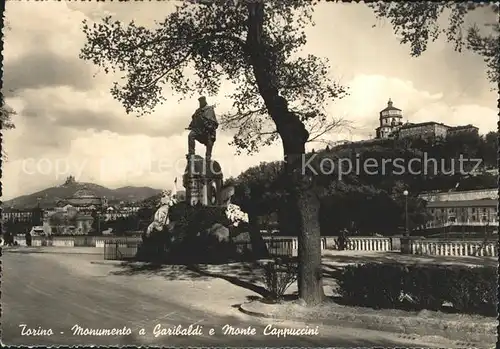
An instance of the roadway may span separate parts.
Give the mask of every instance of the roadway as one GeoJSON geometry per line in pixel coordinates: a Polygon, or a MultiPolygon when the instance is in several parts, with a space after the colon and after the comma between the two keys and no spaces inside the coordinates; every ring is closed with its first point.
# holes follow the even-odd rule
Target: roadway
{"type": "MultiPolygon", "coordinates": [[[[2,258],[2,344],[7,346],[92,345],[220,346],[241,346],[280,347],[284,346],[363,347],[454,347],[453,343],[449,343],[440,339],[418,338],[404,338],[400,335],[375,331],[345,328],[320,327],[319,335],[281,338],[263,335],[263,328],[270,323],[277,327],[304,327],[308,324],[293,322],[274,322],[245,315],[229,305],[225,311],[219,313],[200,310],[196,307],[189,307],[178,300],[184,296],[176,289],[169,290],[168,280],[161,285],[161,292],[156,293],[143,291],[156,286],[147,277],[133,278],[122,276],[119,283],[117,277],[108,275],[89,261],[98,257],[90,255],[56,255],[44,253],[19,253],[4,251],[2,258]],[[101,336],[73,335],[71,328],[76,325],[91,329],[131,328],[131,335],[101,336]],[[155,336],[152,329],[158,325],[164,328],[172,328],[181,325],[184,329],[193,324],[201,327],[202,335],[186,336],[155,336]],[[257,334],[250,336],[230,336],[221,334],[221,328],[226,324],[242,328],[254,327],[257,334]],[[53,335],[21,335],[21,324],[31,329],[52,331],[53,335]],[[144,335],[138,334],[141,327],[147,331],[144,335]],[[210,327],[216,331],[214,335],[209,334],[210,327]]],[[[203,302],[207,299],[193,299],[193,302],[203,302]]]]}

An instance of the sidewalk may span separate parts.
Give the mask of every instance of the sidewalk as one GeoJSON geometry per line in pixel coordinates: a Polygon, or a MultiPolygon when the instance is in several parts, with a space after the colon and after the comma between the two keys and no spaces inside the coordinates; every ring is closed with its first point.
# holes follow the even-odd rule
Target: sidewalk
{"type": "Polygon", "coordinates": [[[104,248],[94,247],[69,247],[47,246],[33,246],[29,247],[23,246],[10,246],[6,247],[2,247],[2,253],[40,253],[63,254],[83,254],[98,255],[103,256],[104,252],[104,248]]]}
{"type": "Polygon", "coordinates": [[[429,311],[412,312],[400,310],[389,309],[377,310],[369,308],[342,306],[331,301],[315,307],[307,308],[296,302],[289,302],[281,304],[268,304],[258,301],[253,301],[240,305],[239,310],[245,314],[259,317],[276,319],[305,321],[333,326],[343,326],[398,333],[432,336],[440,336],[454,340],[466,341],[467,346],[472,342],[495,343],[497,323],[494,318],[490,318],[473,315],[451,314],[429,311]]]}

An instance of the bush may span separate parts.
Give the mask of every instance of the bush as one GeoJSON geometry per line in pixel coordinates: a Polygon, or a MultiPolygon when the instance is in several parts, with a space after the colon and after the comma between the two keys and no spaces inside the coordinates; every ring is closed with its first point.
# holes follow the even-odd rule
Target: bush
{"type": "Polygon", "coordinates": [[[431,269],[416,265],[407,266],[407,271],[404,275],[402,292],[410,296],[417,308],[433,310],[439,310],[447,299],[446,298],[447,290],[451,281],[450,276],[450,271],[445,267],[435,266],[435,268],[431,269]]]}
{"type": "Polygon", "coordinates": [[[264,282],[266,290],[268,291],[270,300],[277,301],[282,299],[286,291],[297,279],[297,264],[290,261],[284,261],[280,259],[275,259],[274,261],[264,265],[264,282]]]}
{"type": "Polygon", "coordinates": [[[398,302],[401,294],[403,270],[404,265],[382,264],[371,263],[363,265],[348,265],[339,276],[338,283],[341,295],[348,303],[364,306],[369,306],[377,308],[393,308],[398,302]]]}
{"type": "Polygon", "coordinates": [[[472,313],[490,316],[495,316],[497,312],[497,270],[493,267],[478,267],[427,265],[413,265],[368,263],[348,266],[339,275],[338,283],[341,296],[344,300],[353,305],[366,306],[376,308],[406,308],[405,299],[409,299],[413,308],[419,310],[425,309],[434,310],[441,310],[444,303],[451,303],[454,310],[463,313],[472,313]]]}

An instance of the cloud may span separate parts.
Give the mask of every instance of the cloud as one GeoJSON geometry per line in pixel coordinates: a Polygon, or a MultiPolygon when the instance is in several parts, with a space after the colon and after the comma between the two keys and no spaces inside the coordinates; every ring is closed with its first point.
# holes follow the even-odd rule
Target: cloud
{"type": "Polygon", "coordinates": [[[4,66],[4,84],[11,90],[15,91],[29,89],[58,86],[71,86],[80,90],[86,90],[91,88],[94,82],[92,78],[92,71],[88,65],[73,58],[65,57],[49,51],[44,52],[40,52],[35,55],[31,54],[26,54],[15,60],[7,61],[4,66]]]}
{"type": "Polygon", "coordinates": [[[341,116],[353,122],[353,129],[351,134],[343,132],[335,136],[334,140],[349,139],[365,139],[375,135],[375,129],[379,124],[379,112],[387,106],[388,99],[391,98],[395,106],[402,110],[404,121],[417,122],[435,121],[447,124],[451,126],[462,125],[472,123],[479,127],[481,133],[486,133],[496,129],[496,122],[498,121],[497,110],[477,104],[459,103],[451,103],[444,97],[446,93],[432,93],[428,91],[417,89],[412,81],[406,81],[393,76],[371,75],[359,74],[345,84],[349,87],[350,95],[332,105],[330,109],[330,114],[341,116]]]}
{"type": "MultiPolygon", "coordinates": [[[[3,174],[6,198],[45,188],[48,185],[61,184],[67,176],[74,175],[78,181],[88,181],[115,188],[128,185],[146,185],[157,188],[170,188],[176,176],[180,181],[186,164],[187,132],[169,137],[152,137],[141,135],[121,135],[110,132],[88,132],[82,133],[65,147],[60,147],[44,153],[9,161],[3,174]]],[[[258,164],[263,161],[271,161],[281,159],[280,143],[265,149],[256,156],[234,156],[234,149],[227,145],[231,138],[220,134],[214,148],[214,158],[220,162],[225,178],[236,176],[250,166],[258,164]]],[[[203,155],[204,147],[197,144],[197,153],[203,155]]]]}

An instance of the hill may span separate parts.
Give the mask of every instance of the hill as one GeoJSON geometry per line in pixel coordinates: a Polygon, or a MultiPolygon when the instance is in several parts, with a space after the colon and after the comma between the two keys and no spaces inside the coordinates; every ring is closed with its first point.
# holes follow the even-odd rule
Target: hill
{"type": "MultiPolygon", "coordinates": [[[[438,191],[458,191],[496,188],[498,184],[497,157],[497,145],[498,133],[491,132],[483,136],[475,134],[459,134],[441,139],[423,139],[375,140],[351,143],[306,154],[304,169],[311,175],[311,186],[304,190],[313,190],[313,197],[319,197],[312,211],[318,210],[320,228],[323,235],[335,234],[343,229],[354,229],[361,234],[384,233],[400,233],[406,223],[406,205],[408,209],[408,222],[410,229],[424,226],[429,217],[425,204],[417,195],[423,192],[438,191]],[[460,159],[471,160],[460,163],[460,159]],[[406,199],[403,191],[408,191],[406,199]]],[[[287,204],[281,174],[282,162],[273,162],[251,167],[237,177],[228,179],[235,182],[235,195],[232,200],[252,217],[277,215],[280,229],[290,235],[294,235],[299,225],[297,208],[287,204]]]]}
{"type": "Polygon", "coordinates": [[[162,197],[162,193],[161,192],[146,198],[139,203],[144,207],[157,208],[160,203],[161,197],[162,197]]]}
{"type": "Polygon", "coordinates": [[[148,187],[136,187],[128,186],[115,189],[111,189],[94,183],[76,182],[70,177],[62,186],[52,187],[27,195],[25,195],[3,202],[1,206],[5,207],[26,208],[35,207],[38,203],[39,198],[41,208],[53,206],[59,200],[70,197],[79,189],[85,188],[91,191],[98,197],[106,197],[109,203],[116,203],[121,201],[130,202],[140,202],[146,199],[161,193],[161,190],[148,187]]]}

